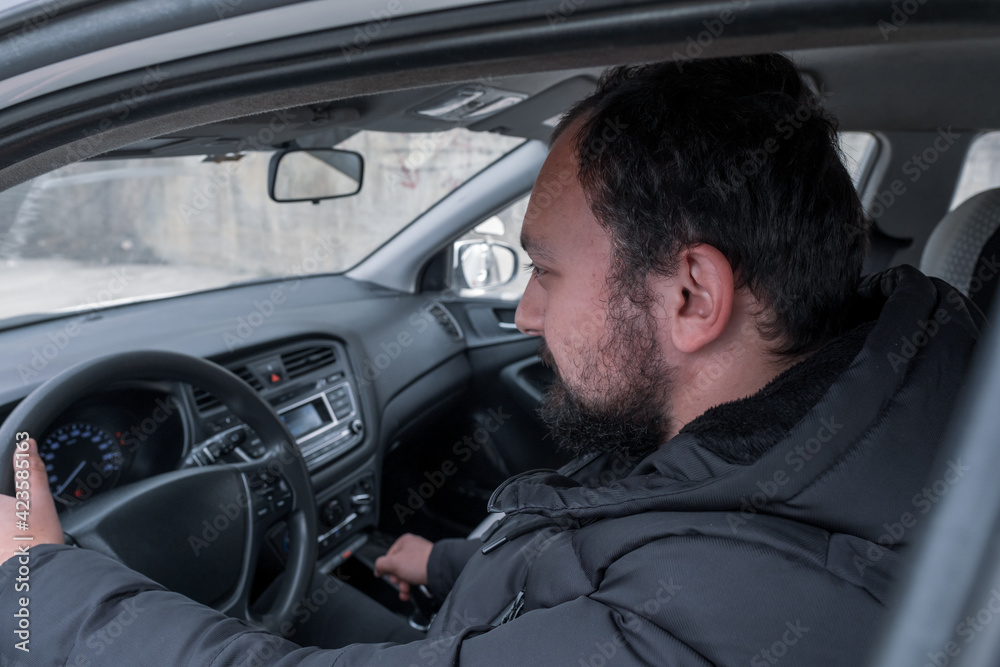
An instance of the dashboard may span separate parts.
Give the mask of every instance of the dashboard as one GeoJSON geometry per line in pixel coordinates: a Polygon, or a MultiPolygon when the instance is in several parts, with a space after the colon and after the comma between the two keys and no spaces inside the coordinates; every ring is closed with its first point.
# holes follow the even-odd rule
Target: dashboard
{"type": "MultiPolygon", "coordinates": [[[[159,387],[134,383],[82,401],[60,416],[39,441],[39,450],[49,476],[49,485],[62,510],[116,486],[178,468],[254,460],[263,454],[263,444],[250,427],[240,421],[219,399],[198,387],[178,384],[159,387]]],[[[310,471],[319,469],[361,442],[365,429],[354,384],[348,379],[344,346],[321,340],[294,344],[229,365],[229,369],[266,398],[294,436],[310,471]]]]}
{"type": "MultiPolygon", "coordinates": [[[[0,331],[0,419],[35,386],[76,363],[112,352],[145,349],[166,349],[211,359],[237,374],[271,404],[295,436],[310,471],[320,529],[320,552],[337,549],[359,532],[377,524],[383,457],[404,433],[418,429],[428,416],[441,414],[443,396],[458,396],[471,377],[464,341],[446,310],[418,295],[405,295],[335,275],[301,280],[280,309],[236,345],[227,344],[250,304],[267,296],[273,284],[250,285],[109,309],[0,331]],[[65,348],[39,362],[35,350],[54,333],[70,327],[77,332],[65,348]]],[[[110,387],[75,404],[56,418],[38,440],[53,491],[57,492],[61,512],[121,485],[180,468],[251,459],[258,454],[255,433],[236,419],[219,399],[192,386],[150,380],[110,387]]],[[[283,537],[279,534],[273,538],[279,552],[283,537]]]]}

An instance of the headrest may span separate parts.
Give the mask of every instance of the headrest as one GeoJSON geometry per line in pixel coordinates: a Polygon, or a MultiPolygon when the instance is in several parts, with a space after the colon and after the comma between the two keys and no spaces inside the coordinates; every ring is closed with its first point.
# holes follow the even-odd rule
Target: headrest
{"type": "Polygon", "coordinates": [[[950,212],[940,221],[928,240],[923,252],[920,268],[927,275],[942,278],[965,294],[988,315],[994,299],[1000,267],[1000,187],[975,195],[950,212]]]}

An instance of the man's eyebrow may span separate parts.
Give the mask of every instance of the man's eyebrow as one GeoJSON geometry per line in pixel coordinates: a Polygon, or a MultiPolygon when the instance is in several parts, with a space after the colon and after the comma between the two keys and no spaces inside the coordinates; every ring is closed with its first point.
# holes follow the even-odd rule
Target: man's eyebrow
{"type": "Polygon", "coordinates": [[[532,237],[522,233],[520,237],[520,243],[525,252],[532,256],[533,258],[551,261],[554,259],[554,254],[549,246],[532,237]]]}

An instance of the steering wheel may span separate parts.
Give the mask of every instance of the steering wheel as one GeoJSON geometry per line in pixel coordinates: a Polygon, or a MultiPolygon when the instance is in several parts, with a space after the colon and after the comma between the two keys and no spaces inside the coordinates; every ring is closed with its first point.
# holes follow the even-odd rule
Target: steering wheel
{"type": "Polygon", "coordinates": [[[75,365],[41,385],[17,406],[0,428],[0,492],[14,494],[12,461],[17,431],[39,439],[56,417],[78,400],[121,380],[167,380],[192,384],[212,393],[259,436],[266,452],[257,460],[236,464],[218,464],[173,471],[102,493],[60,515],[65,533],[74,544],[109,555],[167,587],[255,626],[276,632],[290,621],[295,605],[307,592],[316,558],[317,529],[310,478],[305,463],[288,429],[268,404],[240,378],[214,363],[189,355],[160,351],[142,351],[114,354],[75,365]],[[251,611],[249,595],[257,558],[269,528],[283,519],[287,524],[290,536],[286,570],[272,603],[262,612],[251,611]]]}

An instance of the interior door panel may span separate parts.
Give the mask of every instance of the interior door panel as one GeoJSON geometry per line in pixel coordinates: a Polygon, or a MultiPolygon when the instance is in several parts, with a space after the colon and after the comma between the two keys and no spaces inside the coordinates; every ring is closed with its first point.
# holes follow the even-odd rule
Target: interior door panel
{"type": "Polygon", "coordinates": [[[399,532],[411,531],[433,538],[466,534],[485,516],[487,500],[498,484],[511,475],[530,469],[559,467],[571,457],[555,448],[538,416],[538,405],[553,374],[537,357],[539,338],[527,336],[512,328],[515,305],[508,301],[467,300],[448,303],[446,307],[466,335],[466,357],[471,374],[461,401],[451,405],[448,413],[395,448],[386,463],[387,493],[381,525],[390,529],[398,524],[399,532]]]}

